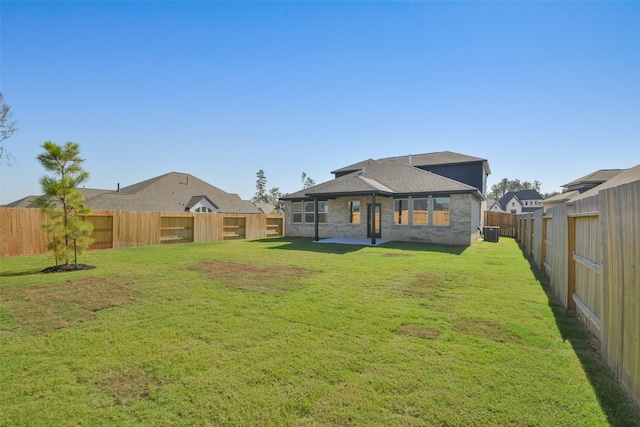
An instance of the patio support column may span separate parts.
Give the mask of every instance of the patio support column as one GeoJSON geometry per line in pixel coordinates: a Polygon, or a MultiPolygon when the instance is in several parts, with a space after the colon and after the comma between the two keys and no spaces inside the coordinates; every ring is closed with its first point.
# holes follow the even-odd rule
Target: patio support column
{"type": "Polygon", "coordinates": [[[376,196],[374,192],[372,195],[372,205],[371,216],[372,214],[371,223],[371,244],[374,245],[376,244],[376,196]]]}
{"type": "Polygon", "coordinates": [[[319,219],[318,221],[319,213],[319,207],[318,198],[315,198],[314,201],[314,241],[319,241],[319,219]]]}

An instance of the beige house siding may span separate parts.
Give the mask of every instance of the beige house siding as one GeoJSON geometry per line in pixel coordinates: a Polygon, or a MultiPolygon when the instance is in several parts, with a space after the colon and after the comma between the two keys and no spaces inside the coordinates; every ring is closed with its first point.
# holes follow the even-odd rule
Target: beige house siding
{"type": "MultiPolygon", "coordinates": [[[[468,246],[478,239],[478,227],[480,226],[481,204],[469,194],[454,194],[450,196],[450,225],[399,225],[393,224],[393,198],[376,196],[376,203],[381,205],[381,239],[396,241],[408,241],[468,246]]],[[[348,196],[328,200],[328,222],[319,224],[318,229],[320,238],[338,237],[367,239],[367,205],[371,203],[371,196],[348,196]],[[361,218],[359,224],[348,224],[348,201],[360,201],[360,210],[361,218]]],[[[315,227],[313,223],[305,224],[294,224],[292,220],[291,201],[287,200],[285,206],[286,236],[314,238],[315,232],[315,227]]]]}

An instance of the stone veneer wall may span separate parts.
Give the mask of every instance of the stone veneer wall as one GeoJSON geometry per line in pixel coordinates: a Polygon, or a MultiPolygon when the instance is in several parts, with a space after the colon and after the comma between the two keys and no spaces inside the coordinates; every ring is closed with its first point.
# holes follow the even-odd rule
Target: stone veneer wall
{"type": "MultiPolygon", "coordinates": [[[[480,224],[480,211],[481,203],[473,198],[470,194],[455,194],[450,196],[450,224],[445,226],[427,225],[393,225],[393,199],[388,197],[376,197],[376,203],[381,205],[381,239],[396,241],[409,241],[444,244],[462,245],[467,246],[478,238],[478,228],[480,224]]],[[[355,196],[345,197],[329,200],[328,223],[319,224],[319,238],[339,237],[367,239],[367,205],[371,203],[371,196],[355,196]],[[348,224],[348,201],[360,200],[361,219],[359,224],[348,224]]],[[[285,208],[286,236],[314,237],[314,224],[292,224],[291,201],[285,201],[285,208]]]]}

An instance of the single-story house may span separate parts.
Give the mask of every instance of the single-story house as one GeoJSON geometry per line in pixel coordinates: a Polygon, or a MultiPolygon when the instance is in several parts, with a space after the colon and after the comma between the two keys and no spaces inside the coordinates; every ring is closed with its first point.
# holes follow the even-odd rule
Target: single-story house
{"type": "MultiPolygon", "coordinates": [[[[414,241],[468,246],[479,237],[486,184],[486,175],[490,171],[485,159],[445,152],[443,157],[453,160],[452,167],[473,184],[462,182],[416,166],[415,158],[427,159],[429,155],[409,156],[366,161],[334,171],[334,179],[282,197],[284,203],[286,236],[312,237],[316,240],[333,237],[364,239],[370,239],[373,245],[377,239],[401,241],[414,241]],[[479,176],[464,170],[465,160],[479,176]]],[[[431,153],[432,157],[438,157],[444,153],[431,153]]]]}
{"type": "MultiPolygon", "coordinates": [[[[250,213],[255,214],[263,212],[250,201],[243,200],[236,194],[228,193],[187,173],[171,172],[132,185],[120,188],[119,183],[116,190],[108,190],[77,188],[85,197],[84,204],[96,210],[147,211],[167,212],[228,213],[250,213]]],[[[33,208],[38,207],[36,200],[39,196],[30,196],[4,206],[33,208]]]]}

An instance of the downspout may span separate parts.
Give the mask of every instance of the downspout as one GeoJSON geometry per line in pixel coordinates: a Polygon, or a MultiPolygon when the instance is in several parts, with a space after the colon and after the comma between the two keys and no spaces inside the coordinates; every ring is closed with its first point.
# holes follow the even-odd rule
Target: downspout
{"type": "Polygon", "coordinates": [[[372,214],[371,223],[371,243],[372,245],[376,245],[376,196],[374,192],[372,195],[372,209],[371,216],[372,214]]]}
{"type": "Polygon", "coordinates": [[[319,214],[319,207],[318,198],[315,198],[314,201],[314,233],[315,231],[314,241],[319,241],[319,218],[318,220],[319,214]]]}

